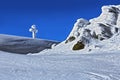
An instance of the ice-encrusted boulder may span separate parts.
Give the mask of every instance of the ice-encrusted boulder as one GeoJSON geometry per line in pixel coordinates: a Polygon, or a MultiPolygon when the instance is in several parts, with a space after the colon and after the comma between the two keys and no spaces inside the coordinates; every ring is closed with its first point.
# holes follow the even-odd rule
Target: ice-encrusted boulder
{"type": "Polygon", "coordinates": [[[118,6],[112,5],[108,5],[110,6],[103,6],[102,8],[102,12],[100,16],[96,18],[90,20],[90,22],[91,24],[86,27],[91,30],[91,34],[94,33],[95,33],[95,35],[101,39],[102,38],[103,39],[107,39],[111,37],[116,33],[117,33],[119,28],[120,28],[118,25],[119,22],[120,24],[120,21],[118,21],[118,18],[120,14],[119,11],[120,13],[120,8],[118,6]]]}
{"type": "Polygon", "coordinates": [[[107,6],[103,6],[102,8],[102,12],[100,16],[96,18],[94,18],[88,21],[88,20],[82,18],[78,19],[76,23],[75,23],[73,28],[71,32],[65,41],[65,44],[72,44],[74,50],[78,50],[82,49],[87,45],[88,47],[89,43],[90,43],[95,40],[100,40],[98,41],[105,40],[111,38],[114,34],[119,33],[120,27],[120,5],[111,5],[107,6]],[[83,47],[80,46],[82,45],[83,47]]]}
{"type": "Polygon", "coordinates": [[[120,5],[117,6],[117,7],[119,10],[119,12],[117,20],[117,27],[119,27],[120,29],[120,5]]]}
{"type": "Polygon", "coordinates": [[[119,13],[119,8],[117,6],[111,5],[109,6],[104,6],[102,7],[102,11],[101,15],[97,18],[92,19],[91,21],[99,23],[107,24],[112,25],[116,25],[117,24],[117,20],[119,13]]]}
{"type": "Polygon", "coordinates": [[[76,39],[80,36],[81,32],[85,26],[86,27],[89,23],[90,22],[82,18],[81,18],[79,19],[78,19],[76,23],[75,23],[73,28],[70,34],[67,38],[66,43],[70,42],[76,39]]]}

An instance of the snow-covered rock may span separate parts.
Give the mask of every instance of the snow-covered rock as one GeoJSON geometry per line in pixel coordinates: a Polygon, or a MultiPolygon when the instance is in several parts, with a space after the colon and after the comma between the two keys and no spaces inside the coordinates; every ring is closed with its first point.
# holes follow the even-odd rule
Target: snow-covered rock
{"type": "MultiPolygon", "coordinates": [[[[119,15],[116,21],[115,17],[110,17],[113,16],[114,15],[106,11],[106,16],[110,18],[105,18],[103,17],[104,15],[102,13],[102,17],[105,19],[105,24],[102,20],[100,21],[101,16],[98,17],[89,21],[83,20],[85,19],[80,19],[76,22],[72,31],[66,40],[57,45],[57,47],[53,40],[52,42],[52,49],[44,50],[39,53],[35,54],[24,55],[16,54],[11,54],[6,52],[0,51],[0,80],[120,80],[120,60],[119,62],[120,56],[120,41],[119,22],[120,18],[119,15]],[[107,21],[111,18],[115,19],[109,21],[111,22],[107,21]],[[83,50],[78,50],[81,46],[83,46],[81,49],[83,50]],[[104,37],[104,40],[99,40],[104,37]],[[76,50],[77,49],[77,51],[73,51],[72,49],[76,50]],[[95,21],[95,19],[97,20],[99,21],[95,21]],[[80,28],[79,26],[80,23],[80,28]]],[[[27,51],[29,47],[33,47],[29,49],[35,49],[37,48],[33,46],[40,45],[46,47],[51,43],[51,41],[41,40],[32,40],[28,38],[19,37],[3,35],[0,35],[1,39],[0,40],[1,49],[3,45],[3,47],[7,49],[6,50],[11,48],[15,50],[18,49],[23,50],[23,52],[27,51]]],[[[112,9],[113,5],[111,6],[105,6],[105,8],[103,11],[113,9],[111,10],[118,8],[120,11],[120,6],[113,6],[116,7],[112,9]]]]}
{"type": "Polygon", "coordinates": [[[82,18],[78,19],[76,23],[75,23],[73,28],[71,32],[65,41],[66,42],[61,43],[64,44],[62,43],[67,44],[69,44],[67,43],[71,44],[72,47],[71,50],[77,43],[78,47],[77,45],[77,49],[79,46],[80,49],[84,49],[82,48],[80,48],[80,46],[81,45],[89,46],[97,40],[99,41],[106,40],[110,38],[116,34],[118,34],[120,31],[120,5],[111,5],[107,6],[103,6],[102,8],[102,12],[101,15],[96,18],[90,19],[89,21],[85,19],[82,18]],[[82,43],[80,45],[78,45],[78,43],[82,43]]]}
{"type": "Polygon", "coordinates": [[[94,19],[93,21],[97,22],[98,23],[108,24],[112,25],[116,25],[117,24],[117,20],[119,13],[120,9],[118,8],[116,7],[118,6],[111,5],[109,6],[103,6],[102,8],[102,12],[100,16],[99,17],[94,19]]]}
{"type": "Polygon", "coordinates": [[[119,23],[118,20],[120,8],[118,8],[118,7],[114,5],[109,5],[111,6],[103,6],[102,8],[102,12],[100,16],[96,18],[90,20],[90,22],[91,24],[86,27],[91,30],[91,34],[92,33],[94,32],[97,36],[99,35],[103,36],[100,38],[107,39],[111,37],[116,33],[118,32],[118,28],[119,28],[117,24],[119,23]]]}
{"type": "Polygon", "coordinates": [[[80,35],[80,33],[81,29],[89,24],[89,21],[86,20],[82,18],[81,18],[79,19],[78,19],[76,23],[75,23],[73,28],[70,34],[67,39],[68,39],[73,36],[76,38],[80,35]]]}

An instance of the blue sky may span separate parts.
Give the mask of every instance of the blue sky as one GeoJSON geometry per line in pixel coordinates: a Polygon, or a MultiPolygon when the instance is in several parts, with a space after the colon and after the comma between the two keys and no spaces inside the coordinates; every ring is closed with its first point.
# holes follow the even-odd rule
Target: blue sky
{"type": "Polygon", "coordinates": [[[101,12],[101,7],[104,5],[116,4],[120,4],[120,1],[118,0],[0,0],[0,34],[5,34],[16,35],[20,36],[31,37],[31,32],[30,34],[29,29],[33,23],[34,24],[37,26],[37,27],[39,31],[37,34],[37,36],[38,38],[54,40],[62,41],[66,39],[70,32],[73,27],[74,24],[78,18],[84,18],[89,20],[90,19],[99,16],[101,12]]]}

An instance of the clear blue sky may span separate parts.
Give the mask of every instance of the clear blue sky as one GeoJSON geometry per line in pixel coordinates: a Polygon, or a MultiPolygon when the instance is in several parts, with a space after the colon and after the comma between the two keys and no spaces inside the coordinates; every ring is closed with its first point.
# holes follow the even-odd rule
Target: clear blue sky
{"type": "Polygon", "coordinates": [[[66,39],[70,32],[73,27],[74,24],[78,18],[84,18],[89,20],[90,19],[99,16],[101,12],[101,6],[105,5],[114,4],[120,4],[120,0],[0,0],[0,34],[6,34],[22,36],[31,37],[31,32],[30,34],[29,29],[33,23],[34,24],[38,27],[39,32],[37,33],[37,37],[40,38],[54,40],[62,41],[66,39]]]}

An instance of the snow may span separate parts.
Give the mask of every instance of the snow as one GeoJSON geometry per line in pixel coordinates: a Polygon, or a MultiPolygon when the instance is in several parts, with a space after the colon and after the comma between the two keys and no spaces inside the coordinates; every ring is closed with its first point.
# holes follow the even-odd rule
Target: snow
{"type": "Polygon", "coordinates": [[[104,52],[100,53],[100,52],[93,54],[95,53],[89,54],[66,54],[66,52],[62,54],[61,55],[58,51],[56,54],[50,53],[52,54],[31,55],[26,55],[12,54],[4,52],[0,52],[0,80],[39,80],[119,80],[120,78],[120,60],[119,62],[120,57],[120,53],[118,52],[104,52]]]}
{"type": "MultiPolygon", "coordinates": [[[[10,53],[10,51],[6,52],[0,51],[0,76],[0,80],[120,80],[120,60],[119,62],[120,56],[120,31],[117,31],[113,30],[117,27],[120,30],[119,27],[120,14],[118,13],[114,14],[114,10],[118,12],[118,7],[120,11],[120,6],[111,5],[109,6],[104,6],[102,9],[102,14],[97,18],[92,19],[88,21],[84,19],[78,19],[73,28],[73,29],[70,34],[66,40],[57,45],[55,43],[57,42],[53,41],[45,40],[41,40],[35,39],[35,40],[27,38],[4,35],[0,35],[1,39],[0,40],[0,50],[4,47],[4,51],[7,51],[7,49],[14,51],[15,50],[16,52],[16,43],[17,45],[17,49],[24,52],[29,50],[29,47],[34,50],[35,51],[36,51],[34,46],[40,45],[40,47],[44,47],[44,50],[38,53],[34,54],[28,53],[30,54],[25,55],[17,54],[10,53]],[[93,34],[89,33],[89,30],[95,32],[99,34],[101,34],[103,30],[108,33],[110,32],[108,31],[112,32],[112,33],[109,38],[105,38],[104,40],[94,39],[93,34]],[[72,48],[77,42],[81,40],[85,41],[85,39],[89,40],[89,43],[86,43],[84,49],[74,51],[72,48]],[[117,14],[117,20],[115,16],[117,14]],[[48,46],[52,48],[52,49],[48,48],[48,46]],[[25,43],[26,41],[26,45],[24,45],[25,43]],[[12,48],[10,47],[12,44],[12,48]],[[28,45],[32,45],[32,48],[31,47],[31,46],[28,45]],[[21,50],[21,46],[23,47],[21,50]]],[[[105,35],[106,33],[102,34],[105,35]]]]}
{"type": "Polygon", "coordinates": [[[73,36],[78,37],[80,33],[79,31],[88,24],[89,24],[89,21],[86,20],[82,18],[78,19],[76,23],[75,23],[73,28],[70,34],[67,39],[69,39],[69,37],[73,36]]]}
{"type": "Polygon", "coordinates": [[[54,49],[45,50],[39,53],[33,54],[24,55],[8,53],[6,52],[0,51],[0,80],[43,80],[120,80],[120,60],[119,62],[120,56],[120,48],[118,49],[116,48],[120,47],[120,43],[119,45],[117,41],[119,41],[120,37],[120,36],[118,33],[108,40],[105,40],[101,42],[98,42],[96,41],[97,44],[91,46],[79,51],[75,51],[69,50],[69,48],[71,44],[65,44],[68,45],[64,47],[64,42],[63,42],[55,47],[52,48],[54,49]],[[91,48],[91,51],[88,51],[89,48],[91,48]],[[106,45],[106,46],[104,45],[105,43],[106,45]]]}
{"type": "Polygon", "coordinates": [[[33,39],[37,38],[36,37],[36,34],[38,31],[36,27],[36,25],[32,25],[30,29],[28,30],[33,33],[32,34],[33,39]]]}
{"type": "Polygon", "coordinates": [[[57,44],[60,42],[55,41],[40,39],[33,39],[26,37],[14,36],[10,35],[0,34],[0,50],[10,52],[22,54],[35,53],[37,53],[45,49],[50,49],[53,44],[57,44]]]}
{"type": "MultiPolygon", "coordinates": [[[[109,39],[115,35],[120,33],[120,24],[119,26],[120,20],[119,21],[120,17],[120,6],[118,5],[111,5],[107,6],[104,6],[102,7],[102,11],[101,15],[96,18],[91,19],[88,21],[82,18],[78,19],[74,25],[74,26],[70,34],[65,41],[65,42],[60,43],[62,44],[66,47],[69,48],[69,50],[72,50],[73,48],[76,44],[76,43],[81,42],[81,44],[84,44],[87,49],[91,51],[91,47],[94,48],[96,48],[95,46],[97,45],[95,44],[101,43],[100,41],[104,40],[102,41],[109,39]],[[67,47],[68,45],[71,47],[67,47]],[[98,43],[95,42],[97,41],[98,43]]],[[[80,44],[78,46],[80,51],[80,44]]],[[[109,45],[109,46],[114,45],[112,44],[110,45],[110,42],[109,45]]],[[[101,47],[97,47],[97,50],[99,48],[101,47]]],[[[100,49],[103,50],[104,50],[104,48],[100,49]]],[[[103,44],[106,44],[107,42],[107,40],[106,43],[103,44]]],[[[105,45],[103,45],[105,46],[107,45],[105,45]]],[[[82,50],[82,47],[81,48],[82,50]]]]}

